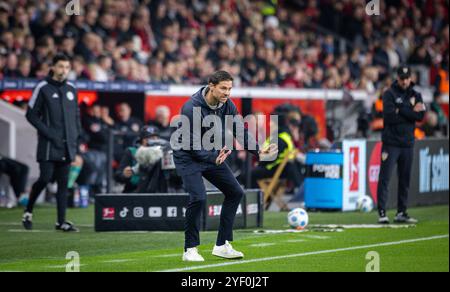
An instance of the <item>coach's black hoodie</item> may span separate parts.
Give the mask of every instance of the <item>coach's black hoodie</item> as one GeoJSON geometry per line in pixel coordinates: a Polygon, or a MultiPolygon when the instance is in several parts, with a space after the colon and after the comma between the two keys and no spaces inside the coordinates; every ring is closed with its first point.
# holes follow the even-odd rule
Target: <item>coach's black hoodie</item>
{"type": "MultiPolygon", "coordinates": [[[[187,118],[190,123],[190,129],[189,150],[174,150],[174,161],[177,169],[177,173],[181,176],[191,174],[198,172],[202,172],[216,165],[216,161],[220,149],[212,150],[205,150],[202,144],[200,150],[193,150],[194,141],[201,143],[203,136],[212,127],[202,127],[198,134],[193,132],[194,120],[194,115],[202,121],[206,116],[213,115],[217,116],[222,121],[222,129],[220,129],[222,137],[222,144],[225,145],[225,118],[227,115],[234,116],[239,115],[236,107],[230,98],[223,104],[214,109],[209,106],[205,100],[205,96],[207,92],[207,87],[203,87],[198,91],[182,106],[181,115],[187,118]],[[198,112],[201,117],[197,116],[193,109],[197,108],[198,112]]],[[[248,129],[244,129],[244,148],[248,149],[249,139],[256,146],[255,150],[247,150],[258,157],[259,148],[252,135],[248,133],[248,129]]],[[[236,137],[235,130],[232,135],[236,137]]],[[[178,140],[181,144],[181,139],[178,140]]],[[[181,129],[179,127],[177,131],[181,129]]]]}
{"type": "Polygon", "coordinates": [[[413,109],[416,104],[423,101],[421,94],[413,89],[414,85],[413,82],[410,87],[405,90],[400,87],[396,80],[392,85],[383,95],[383,111],[384,127],[382,137],[383,144],[399,147],[413,147],[415,138],[414,139],[415,123],[422,120],[424,117],[425,112],[415,112],[413,109]]]}

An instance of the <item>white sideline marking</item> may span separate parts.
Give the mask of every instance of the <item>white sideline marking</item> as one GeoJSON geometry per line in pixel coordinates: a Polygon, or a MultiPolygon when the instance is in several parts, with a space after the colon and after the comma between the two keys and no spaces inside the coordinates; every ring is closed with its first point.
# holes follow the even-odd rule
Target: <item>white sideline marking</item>
{"type": "Polygon", "coordinates": [[[272,246],[276,244],[274,243],[261,243],[257,244],[252,244],[249,246],[254,247],[261,247],[272,246]]]}
{"type": "Polygon", "coordinates": [[[381,243],[368,245],[358,246],[343,248],[328,250],[317,251],[302,253],[280,256],[269,257],[247,260],[229,262],[217,264],[195,266],[175,269],[164,270],[159,272],[178,272],[201,269],[227,266],[245,264],[250,263],[267,261],[298,257],[321,254],[332,253],[362,249],[366,249],[371,248],[378,247],[395,245],[425,241],[437,239],[447,238],[450,236],[447,234],[443,235],[429,237],[398,241],[381,243]]]}
{"type": "Polygon", "coordinates": [[[115,260],[110,260],[102,261],[102,263],[123,263],[133,261],[135,260],[129,259],[117,259],[115,260]]]}
{"type": "Polygon", "coordinates": [[[31,230],[19,229],[9,229],[8,232],[17,233],[56,233],[56,231],[54,230],[39,230],[35,229],[31,230]]]}
{"type": "Polygon", "coordinates": [[[76,224],[77,227],[93,228],[94,228],[94,225],[90,224],[76,224]]]}
{"type": "Polygon", "coordinates": [[[176,253],[178,254],[173,254],[159,255],[151,256],[153,257],[160,258],[173,257],[180,256],[181,258],[182,254],[183,253],[176,253]]]}
{"type": "Polygon", "coordinates": [[[313,228],[327,228],[334,229],[338,228],[351,229],[384,229],[382,228],[389,229],[412,228],[416,227],[416,225],[414,224],[345,224],[341,225],[335,224],[317,224],[315,225],[311,225],[308,227],[313,228]]]}
{"type": "Polygon", "coordinates": [[[284,233],[302,233],[310,231],[307,229],[303,229],[299,230],[295,229],[284,229],[282,230],[254,230],[253,233],[259,235],[277,234],[284,233]]]}
{"type": "Polygon", "coordinates": [[[21,226],[22,224],[23,223],[11,222],[0,222],[0,226],[21,226]]]}
{"type": "Polygon", "coordinates": [[[286,242],[291,243],[305,242],[307,240],[301,239],[293,239],[291,240],[286,240],[286,242]]]}
{"type": "Polygon", "coordinates": [[[303,237],[314,239],[327,239],[331,238],[329,236],[313,235],[307,234],[309,235],[303,235],[303,237]]]}
{"type": "MultiPolygon", "coordinates": [[[[63,264],[65,265],[55,265],[45,266],[44,268],[56,269],[60,269],[68,267],[67,266],[67,264],[63,264]]],[[[79,264],[79,267],[87,266],[87,264],[79,264]]]]}

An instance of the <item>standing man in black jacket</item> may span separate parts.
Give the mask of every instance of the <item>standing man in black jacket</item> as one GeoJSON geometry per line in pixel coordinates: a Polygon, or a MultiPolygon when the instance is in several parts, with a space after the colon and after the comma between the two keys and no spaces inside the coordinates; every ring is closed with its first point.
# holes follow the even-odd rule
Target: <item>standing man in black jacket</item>
{"type": "Polygon", "coordinates": [[[424,119],[425,109],[421,94],[413,89],[414,85],[411,79],[411,70],[408,66],[402,65],[397,69],[397,79],[387,91],[383,94],[383,113],[384,127],[382,135],[382,146],[381,165],[377,192],[379,217],[378,223],[383,224],[389,224],[389,219],[386,213],[386,206],[388,198],[388,187],[392,172],[396,164],[398,169],[398,197],[397,214],[394,220],[397,223],[418,223],[416,219],[410,217],[407,212],[407,205],[411,171],[413,158],[414,137],[415,123],[424,119]]]}
{"type": "MultiPolygon", "coordinates": [[[[206,202],[206,191],[203,180],[203,176],[220,190],[225,196],[221,211],[219,230],[216,243],[212,254],[219,257],[230,259],[241,258],[245,255],[241,252],[234,250],[230,243],[233,239],[233,224],[238,206],[244,194],[242,187],[238,183],[231,170],[224,162],[231,153],[226,146],[217,146],[215,136],[207,136],[210,131],[219,132],[222,136],[222,141],[227,141],[226,136],[225,120],[227,116],[234,117],[238,115],[236,107],[230,98],[233,78],[227,71],[217,71],[211,75],[208,81],[208,86],[203,87],[188,100],[182,108],[181,114],[189,123],[189,133],[183,133],[178,142],[185,143],[181,141],[186,138],[188,149],[176,149],[171,140],[177,172],[182,178],[184,188],[190,197],[186,212],[185,235],[185,241],[183,261],[204,261],[203,257],[198,253],[197,247],[200,243],[199,235],[201,214],[206,202]],[[195,124],[199,121],[212,117],[221,121],[222,129],[215,123],[210,128],[195,124]],[[189,134],[189,141],[183,134],[189,134]],[[206,148],[208,141],[212,143],[206,148]],[[211,150],[209,146],[214,146],[211,150]]],[[[260,150],[253,137],[249,136],[248,131],[242,126],[244,133],[237,133],[232,129],[234,137],[241,136],[245,141],[238,141],[248,151],[263,159],[275,159],[278,151],[274,144],[260,150]],[[250,142],[254,144],[256,149],[249,149],[250,142]]],[[[182,123],[177,132],[184,128],[182,123]]]]}
{"type": "Polygon", "coordinates": [[[39,195],[49,182],[56,181],[58,186],[57,197],[57,216],[56,229],[68,232],[78,231],[71,222],[66,221],[67,194],[68,176],[71,163],[74,159],[77,151],[81,129],[77,92],[73,84],[66,81],[71,65],[69,57],[60,53],[53,58],[50,76],[38,84],[33,92],[26,115],[27,120],[37,129],[38,135],[37,160],[40,167],[40,177],[32,187],[28,204],[24,213],[22,221],[24,228],[28,230],[32,229],[32,214],[34,205],[39,195]]]}

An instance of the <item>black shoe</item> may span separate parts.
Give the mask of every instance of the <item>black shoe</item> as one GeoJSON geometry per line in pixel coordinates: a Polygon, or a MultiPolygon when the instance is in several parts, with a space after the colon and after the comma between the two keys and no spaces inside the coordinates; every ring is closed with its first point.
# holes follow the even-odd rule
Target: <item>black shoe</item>
{"type": "Polygon", "coordinates": [[[417,224],[418,222],[418,220],[409,216],[406,212],[398,212],[394,220],[395,223],[402,223],[413,224],[417,224]]]}
{"type": "Polygon", "coordinates": [[[56,230],[60,230],[64,232],[79,232],[79,229],[74,226],[72,222],[67,221],[62,224],[56,223],[55,228],[56,230]]]}
{"type": "Polygon", "coordinates": [[[23,227],[27,230],[32,230],[32,213],[26,212],[23,215],[22,221],[23,227]]]}
{"type": "Polygon", "coordinates": [[[385,211],[386,210],[379,210],[379,215],[378,224],[389,224],[390,222],[388,217],[385,211]]]}

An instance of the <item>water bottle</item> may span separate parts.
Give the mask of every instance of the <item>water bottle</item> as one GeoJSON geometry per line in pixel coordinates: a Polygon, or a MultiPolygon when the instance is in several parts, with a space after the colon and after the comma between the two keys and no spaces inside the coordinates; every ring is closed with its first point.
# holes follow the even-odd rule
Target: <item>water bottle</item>
{"type": "Polygon", "coordinates": [[[87,208],[89,204],[89,188],[85,186],[81,186],[80,189],[80,208],[87,208]]]}
{"type": "Polygon", "coordinates": [[[74,190],[73,197],[73,207],[75,208],[79,208],[80,206],[80,193],[79,188],[75,188],[74,190]]]}
{"type": "Polygon", "coordinates": [[[2,189],[1,187],[0,192],[0,207],[6,207],[7,201],[7,197],[6,192],[3,187],[2,189]]]}

